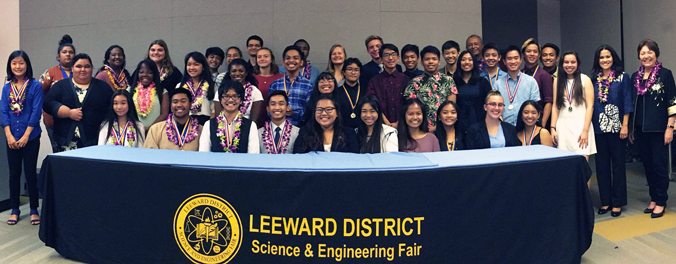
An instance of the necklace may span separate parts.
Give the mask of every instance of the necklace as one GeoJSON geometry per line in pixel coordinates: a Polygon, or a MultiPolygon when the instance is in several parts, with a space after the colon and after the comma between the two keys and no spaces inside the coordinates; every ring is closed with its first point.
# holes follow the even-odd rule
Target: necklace
{"type": "Polygon", "coordinates": [[[353,119],[356,118],[356,115],[354,111],[355,108],[357,103],[358,103],[360,94],[360,84],[358,84],[358,89],[356,99],[354,103],[353,102],[351,99],[351,97],[346,88],[344,84],[342,87],[349,100],[352,110],[351,116],[349,117],[353,119]]]}

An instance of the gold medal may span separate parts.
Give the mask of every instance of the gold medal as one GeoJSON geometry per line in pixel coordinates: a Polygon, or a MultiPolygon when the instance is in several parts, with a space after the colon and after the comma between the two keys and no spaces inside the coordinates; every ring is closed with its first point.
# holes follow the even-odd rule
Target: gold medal
{"type": "Polygon", "coordinates": [[[508,107],[509,110],[511,110],[515,107],[514,106],[510,104],[508,107]]]}
{"type": "Polygon", "coordinates": [[[569,106],[568,111],[570,112],[574,111],[573,110],[572,106],[569,106]]]}
{"type": "Polygon", "coordinates": [[[353,111],[353,113],[351,113],[350,117],[354,119],[355,117],[356,119],[356,115],[353,111]]]}

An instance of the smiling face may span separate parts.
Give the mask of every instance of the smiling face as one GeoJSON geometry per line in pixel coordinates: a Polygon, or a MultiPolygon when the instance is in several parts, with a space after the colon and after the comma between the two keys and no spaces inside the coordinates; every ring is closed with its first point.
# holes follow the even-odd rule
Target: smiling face
{"type": "Polygon", "coordinates": [[[78,60],[74,62],[73,69],[72,67],[73,78],[76,83],[83,84],[89,84],[92,78],[92,66],[90,62],[86,59],[78,59],[78,60]]]}
{"type": "Polygon", "coordinates": [[[165,57],[165,53],[166,53],[165,49],[160,45],[159,44],[155,44],[150,47],[148,55],[150,59],[154,61],[157,64],[161,62],[165,57]]]}
{"type": "Polygon", "coordinates": [[[268,106],[266,108],[267,110],[270,114],[271,118],[274,122],[276,120],[278,121],[283,120],[286,116],[286,112],[290,111],[290,107],[285,99],[286,98],[282,95],[275,95],[271,97],[270,97],[268,106]]]}
{"type": "Polygon", "coordinates": [[[300,55],[300,53],[296,50],[288,50],[284,56],[283,62],[286,69],[293,72],[299,70],[299,68],[302,62],[300,55]]]}
{"type": "Polygon", "coordinates": [[[113,48],[110,53],[110,55],[107,61],[110,66],[113,67],[121,67],[124,62],[124,55],[121,49],[119,48],[113,48]]]}
{"type": "Polygon", "coordinates": [[[337,112],[336,114],[335,106],[331,100],[326,99],[318,100],[315,110],[315,119],[322,128],[327,129],[332,127],[337,117],[337,112]]]}
{"type": "Polygon", "coordinates": [[[610,70],[613,64],[613,59],[612,55],[610,51],[605,49],[601,51],[599,55],[599,64],[602,70],[610,70]]]}
{"type": "Polygon", "coordinates": [[[577,69],[578,67],[578,63],[576,57],[572,54],[568,54],[563,57],[563,67],[568,76],[571,77],[577,69]]]}
{"type": "Polygon", "coordinates": [[[65,46],[59,53],[58,59],[61,66],[70,66],[72,62],[72,60],[75,54],[74,55],[74,50],[73,48],[69,46],[65,46]]]}
{"type": "Polygon", "coordinates": [[[542,49],[542,51],[541,60],[544,66],[547,67],[555,67],[555,66],[558,61],[558,59],[556,55],[556,51],[552,48],[550,47],[546,47],[542,49]]]}
{"type": "Polygon", "coordinates": [[[443,51],[443,56],[447,64],[452,65],[456,64],[459,53],[459,51],[458,50],[454,48],[450,48],[443,51]]]}
{"type": "Polygon", "coordinates": [[[379,115],[377,111],[372,107],[370,103],[364,103],[361,109],[361,116],[360,114],[361,119],[367,127],[372,127],[376,122],[379,117],[379,115]]]}
{"type": "Polygon", "coordinates": [[[470,53],[466,53],[462,56],[461,60],[460,65],[463,72],[472,72],[474,65],[474,63],[470,53]]]}
{"type": "Polygon", "coordinates": [[[227,90],[225,94],[222,96],[220,101],[223,108],[224,112],[229,113],[233,113],[238,111],[241,104],[241,99],[240,94],[238,94],[233,88],[227,90]]]}
{"type": "Polygon", "coordinates": [[[269,67],[272,61],[272,60],[270,51],[266,49],[262,49],[257,52],[256,57],[257,58],[256,62],[259,67],[264,68],[269,67]]]}
{"type": "MultiPolygon", "coordinates": [[[[339,46],[334,48],[330,55],[331,62],[335,65],[340,65],[344,63],[345,59],[345,53],[344,48],[339,46]]],[[[339,70],[341,69],[337,69],[335,70],[339,70]]]]}
{"type": "Polygon", "coordinates": [[[145,64],[141,64],[141,66],[139,69],[138,76],[139,80],[144,87],[148,87],[153,81],[154,77],[154,72],[145,64]]]}
{"type": "Polygon", "coordinates": [[[652,68],[656,63],[657,58],[656,53],[652,50],[646,45],[644,45],[641,49],[639,53],[639,58],[641,62],[642,65],[647,68],[652,68]]]}
{"type": "Polygon", "coordinates": [[[230,64],[232,60],[240,58],[241,60],[241,56],[240,54],[236,49],[232,48],[230,48],[226,53],[226,64],[228,65],[230,64]]]}
{"type": "Polygon", "coordinates": [[[418,104],[411,104],[407,109],[405,113],[405,121],[408,127],[411,128],[419,128],[422,123],[423,118],[423,114],[422,109],[418,104]]]}
{"type": "Polygon", "coordinates": [[[507,51],[504,61],[508,69],[508,71],[513,72],[518,72],[521,64],[521,56],[518,50],[512,50],[508,52],[507,51]]]}
{"type": "Polygon", "coordinates": [[[454,125],[457,121],[457,109],[450,103],[446,105],[441,109],[441,114],[440,119],[443,125],[450,127],[454,125]]]}
{"type": "Polygon", "coordinates": [[[126,116],[129,109],[128,101],[127,100],[126,96],[122,95],[118,95],[113,98],[113,109],[116,114],[118,117],[122,116],[126,116]]]}
{"type": "Polygon", "coordinates": [[[173,115],[177,118],[184,118],[188,116],[191,103],[186,94],[182,93],[177,93],[172,96],[171,101],[171,111],[173,115]]]}
{"type": "Polygon", "coordinates": [[[403,54],[403,56],[402,60],[406,70],[407,70],[411,71],[417,69],[417,68],[419,61],[419,55],[412,51],[408,51],[403,54]]]}
{"type": "Polygon", "coordinates": [[[246,75],[247,75],[246,71],[243,65],[235,64],[233,65],[231,65],[229,73],[232,79],[241,83],[244,83],[246,75]]]}
{"type": "Polygon", "coordinates": [[[383,51],[383,55],[382,60],[383,58],[383,64],[384,68],[391,70],[397,69],[396,68],[396,66],[399,60],[399,56],[398,53],[393,50],[389,49],[384,49],[383,51]]]}
{"type": "Polygon", "coordinates": [[[208,63],[211,70],[216,71],[220,66],[222,62],[220,56],[214,54],[210,54],[206,59],[207,59],[207,63],[208,63]]]}
{"type": "Polygon", "coordinates": [[[327,78],[323,78],[318,81],[318,90],[320,94],[329,94],[333,92],[335,88],[334,80],[332,79],[327,78]]]}
{"type": "Polygon", "coordinates": [[[425,71],[429,74],[434,74],[437,70],[440,64],[439,58],[436,54],[429,52],[424,54],[423,61],[423,66],[425,71]]]}
{"type": "Polygon", "coordinates": [[[494,95],[489,97],[485,105],[484,104],[484,109],[487,113],[488,116],[493,119],[498,119],[502,114],[504,110],[504,100],[502,96],[498,95],[494,95]]]}
{"type": "Polygon", "coordinates": [[[501,58],[498,51],[494,49],[488,49],[483,53],[483,58],[485,63],[488,68],[493,68],[497,66],[499,61],[501,58]]]}
{"type": "Polygon", "coordinates": [[[473,53],[476,56],[480,56],[481,50],[483,49],[483,45],[481,44],[481,40],[477,37],[472,37],[468,39],[466,43],[466,49],[473,53]]]}
{"type": "Polygon", "coordinates": [[[532,105],[526,105],[523,110],[522,119],[525,125],[528,126],[534,126],[539,119],[540,115],[536,108],[532,105]]]}
{"type": "Polygon", "coordinates": [[[19,56],[11,60],[10,64],[11,72],[18,78],[22,78],[25,76],[27,69],[26,63],[24,59],[23,58],[19,56]]]}
{"type": "Polygon", "coordinates": [[[251,57],[255,57],[256,54],[259,49],[260,51],[261,45],[260,41],[259,41],[255,39],[251,39],[247,44],[247,48],[246,48],[248,53],[251,57]]]}
{"type": "Polygon", "coordinates": [[[203,65],[198,62],[191,57],[192,58],[189,58],[186,65],[186,69],[189,76],[193,78],[199,78],[203,70],[203,65]]]}
{"type": "Polygon", "coordinates": [[[379,51],[382,45],[382,43],[381,41],[377,39],[372,39],[367,45],[367,51],[372,58],[373,60],[377,60],[380,58],[379,53],[379,51]]]}
{"type": "Polygon", "coordinates": [[[537,62],[540,56],[539,48],[537,44],[530,44],[525,48],[524,53],[526,61],[529,65],[533,65],[537,64],[537,62]]]}

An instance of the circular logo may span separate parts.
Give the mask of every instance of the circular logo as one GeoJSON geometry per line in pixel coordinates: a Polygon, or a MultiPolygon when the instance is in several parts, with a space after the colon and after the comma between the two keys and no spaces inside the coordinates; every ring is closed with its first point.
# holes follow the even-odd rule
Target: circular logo
{"type": "Polygon", "coordinates": [[[241,221],[237,213],[231,205],[222,198],[211,194],[196,194],[185,200],[180,206],[175,214],[173,227],[175,240],[186,257],[195,263],[226,263],[233,259],[241,246],[242,238],[242,226],[241,221]]]}

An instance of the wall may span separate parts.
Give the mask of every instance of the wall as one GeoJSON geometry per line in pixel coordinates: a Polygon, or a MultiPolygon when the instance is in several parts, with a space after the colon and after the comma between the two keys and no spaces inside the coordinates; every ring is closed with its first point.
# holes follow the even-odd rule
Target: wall
{"type": "Polygon", "coordinates": [[[538,33],[537,38],[540,45],[543,45],[547,43],[553,43],[560,46],[561,40],[561,21],[560,0],[537,0],[537,15],[538,33]]]}
{"type": "MultiPolygon", "coordinates": [[[[3,19],[3,24],[0,28],[0,36],[3,36],[0,42],[0,70],[0,75],[2,79],[0,83],[4,85],[6,76],[6,61],[9,56],[9,54],[20,47],[19,36],[20,32],[19,31],[20,22],[19,15],[19,0],[0,0],[0,15],[3,19]]],[[[4,130],[0,132],[1,143],[0,141],[0,212],[9,209],[9,177],[6,152],[5,150],[7,147],[4,132],[4,130]]]]}
{"type": "Polygon", "coordinates": [[[57,64],[55,60],[57,44],[63,34],[71,34],[77,51],[91,54],[96,68],[101,66],[105,49],[112,44],[119,44],[126,50],[128,68],[132,68],[145,56],[150,42],[160,38],[167,41],[173,62],[183,70],[183,56],[194,49],[203,52],[210,46],[228,47],[233,45],[241,48],[248,60],[244,46],[247,37],[255,33],[263,38],[266,46],[271,47],[277,56],[277,63],[281,63],[281,51],[300,37],[306,39],[311,45],[310,61],[320,69],[325,69],[328,61],[328,50],[335,42],[345,46],[348,56],[356,56],[365,63],[370,60],[363,43],[367,36],[377,34],[401,48],[404,44],[413,43],[422,47],[431,44],[439,47],[447,39],[464,40],[468,35],[481,32],[481,2],[471,0],[426,0],[418,1],[396,0],[346,0],[342,1],[286,0],[193,0],[153,0],[143,1],[121,0],[112,1],[96,0],[58,0],[54,1],[22,0],[21,5],[21,40],[26,50],[35,55],[34,67],[40,71],[57,64]]]}
{"type": "MultiPolygon", "coordinates": [[[[509,45],[516,45],[520,47],[526,39],[533,37],[537,37],[538,31],[538,21],[537,0],[531,0],[508,1],[500,0],[482,0],[482,18],[484,26],[483,31],[484,43],[496,43],[498,47],[503,48],[509,45]]],[[[464,39],[460,46],[464,46],[464,39]]]]}
{"type": "Polygon", "coordinates": [[[639,42],[645,38],[650,38],[654,40],[658,43],[661,53],[658,60],[663,62],[664,66],[672,70],[676,69],[676,54],[673,53],[676,49],[676,30],[675,32],[676,18],[674,14],[676,11],[676,1],[668,0],[630,1],[624,0],[624,7],[625,55],[627,72],[631,73],[638,70],[640,63],[637,57],[637,53],[636,49],[639,42]]]}

